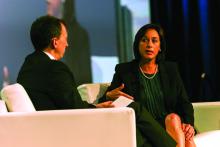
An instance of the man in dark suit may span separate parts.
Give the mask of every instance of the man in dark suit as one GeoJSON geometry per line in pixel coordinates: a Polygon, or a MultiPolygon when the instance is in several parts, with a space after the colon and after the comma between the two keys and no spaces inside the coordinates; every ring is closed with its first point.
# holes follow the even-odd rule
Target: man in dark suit
{"type": "Polygon", "coordinates": [[[17,80],[17,82],[24,86],[24,87],[31,99],[37,111],[38,110],[63,109],[83,108],[104,107],[112,107],[111,102],[97,104],[96,106],[87,103],[81,100],[81,98],[77,90],[73,75],[67,66],[63,62],[59,61],[64,55],[65,49],[68,45],[67,40],[67,32],[65,24],[63,20],[50,16],[44,16],[39,18],[32,24],[30,34],[32,43],[35,49],[33,53],[27,56],[24,63],[21,68],[17,80]]]}
{"type": "MultiPolygon", "coordinates": [[[[85,108],[100,107],[113,107],[112,103],[113,102],[109,101],[95,105],[95,106],[82,101],[80,96],[77,90],[73,75],[67,66],[63,62],[59,61],[63,56],[65,52],[65,48],[68,46],[67,39],[67,32],[65,24],[62,20],[51,16],[43,16],[39,18],[32,24],[30,33],[32,42],[35,49],[33,53],[27,56],[24,63],[21,68],[16,82],[20,83],[24,87],[31,99],[37,111],[38,110],[65,109],[85,108]]],[[[165,131],[151,116],[142,106],[137,103],[133,102],[128,106],[135,110],[137,129],[137,138],[138,146],[144,142],[154,142],[155,146],[160,147],[173,147],[177,144],[175,142],[165,131]],[[154,137],[157,136],[158,138],[154,137]],[[160,140],[159,142],[158,137],[160,140]]],[[[152,146],[150,144],[145,144],[145,146],[152,146]]]]}

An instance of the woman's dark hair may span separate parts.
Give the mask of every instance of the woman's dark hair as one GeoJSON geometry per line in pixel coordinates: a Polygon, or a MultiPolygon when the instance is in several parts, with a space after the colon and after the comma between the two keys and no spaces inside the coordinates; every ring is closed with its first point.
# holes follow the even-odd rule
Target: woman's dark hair
{"type": "Polygon", "coordinates": [[[140,58],[139,47],[139,43],[144,35],[145,35],[146,31],[150,29],[153,29],[157,31],[159,35],[160,39],[160,47],[161,51],[158,54],[156,60],[157,63],[160,62],[160,61],[165,59],[166,44],[165,43],[164,34],[163,30],[159,25],[153,24],[147,24],[143,26],[138,30],[138,31],[135,36],[134,42],[133,45],[133,52],[136,60],[140,60],[141,56],[140,58]]]}
{"type": "Polygon", "coordinates": [[[47,16],[42,16],[36,19],[32,24],[30,32],[30,35],[32,43],[36,51],[41,51],[50,45],[51,41],[51,39],[55,37],[59,37],[61,33],[61,24],[63,24],[66,26],[63,20],[57,18],[52,16],[46,15],[47,16]]]}

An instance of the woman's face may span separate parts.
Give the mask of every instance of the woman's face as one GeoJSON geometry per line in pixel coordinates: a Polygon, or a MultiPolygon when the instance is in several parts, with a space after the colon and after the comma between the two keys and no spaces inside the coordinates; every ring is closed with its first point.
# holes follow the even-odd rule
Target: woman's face
{"type": "Polygon", "coordinates": [[[139,43],[139,51],[141,58],[142,61],[153,61],[151,60],[155,61],[159,51],[160,51],[160,39],[159,35],[157,31],[153,29],[148,29],[145,34],[141,39],[139,43]]]}

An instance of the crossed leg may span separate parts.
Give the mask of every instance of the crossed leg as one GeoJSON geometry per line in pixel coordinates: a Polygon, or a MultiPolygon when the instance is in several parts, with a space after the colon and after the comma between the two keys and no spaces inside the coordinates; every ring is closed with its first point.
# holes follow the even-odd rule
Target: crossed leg
{"type": "Polygon", "coordinates": [[[185,125],[181,123],[181,119],[180,118],[177,114],[173,113],[172,113],[168,115],[167,116],[165,120],[165,122],[166,130],[171,137],[177,142],[177,147],[196,147],[196,146],[193,139],[194,133],[195,132],[189,134],[191,134],[193,135],[189,136],[188,137],[189,133],[189,132],[186,132],[190,130],[185,130],[185,125]]]}

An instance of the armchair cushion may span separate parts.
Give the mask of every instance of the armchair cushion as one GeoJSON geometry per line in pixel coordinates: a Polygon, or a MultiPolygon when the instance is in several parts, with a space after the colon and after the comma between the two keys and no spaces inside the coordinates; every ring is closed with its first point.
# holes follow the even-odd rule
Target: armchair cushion
{"type": "Polygon", "coordinates": [[[23,87],[23,86],[18,83],[10,85],[9,85],[5,87],[1,90],[1,95],[2,99],[6,102],[7,107],[10,113],[11,112],[27,112],[36,111],[28,95],[23,87]]]}
{"type": "Polygon", "coordinates": [[[220,145],[220,130],[213,130],[215,131],[210,131],[201,133],[196,135],[194,138],[195,143],[197,147],[219,147],[220,145]]]}

